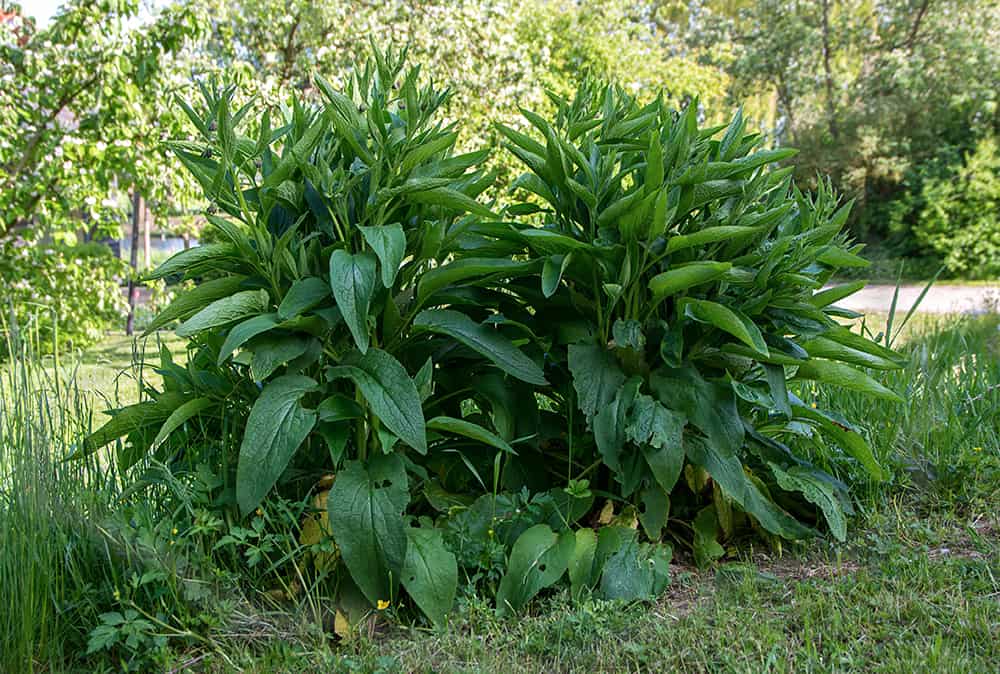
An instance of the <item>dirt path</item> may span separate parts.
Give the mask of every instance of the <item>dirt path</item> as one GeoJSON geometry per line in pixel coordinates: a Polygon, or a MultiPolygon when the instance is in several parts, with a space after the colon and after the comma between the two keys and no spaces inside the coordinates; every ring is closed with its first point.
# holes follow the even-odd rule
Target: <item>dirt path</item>
{"type": "MultiPolygon", "coordinates": [[[[982,313],[1000,310],[1000,285],[984,285],[978,286],[935,284],[921,302],[917,311],[940,314],[955,313],[982,313]]],[[[836,303],[839,306],[861,312],[889,312],[896,286],[872,284],[853,295],[836,303]]],[[[925,285],[905,285],[900,288],[896,311],[908,311],[916,301],[925,285]]]]}

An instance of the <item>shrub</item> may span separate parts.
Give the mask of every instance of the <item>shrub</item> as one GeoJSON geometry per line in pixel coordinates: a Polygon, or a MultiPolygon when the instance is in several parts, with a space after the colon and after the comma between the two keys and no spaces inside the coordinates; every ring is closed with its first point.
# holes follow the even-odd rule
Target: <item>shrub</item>
{"type": "Polygon", "coordinates": [[[125,264],[114,256],[106,246],[95,244],[77,246],[47,245],[28,242],[19,238],[0,239],[0,302],[4,318],[0,326],[0,354],[9,337],[19,333],[36,341],[38,349],[48,351],[66,346],[85,347],[98,341],[109,327],[123,320],[127,308],[120,282],[127,272],[125,264]]]}
{"type": "Polygon", "coordinates": [[[217,211],[208,218],[223,240],[180,253],[163,264],[151,277],[215,275],[175,299],[149,326],[150,331],[179,319],[178,334],[190,340],[190,358],[183,368],[163,353],[163,390],[149,388],[150,399],[119,411],[83,444],[85,453],[127,436],[118,456],[123,470],[149,456],[180,472],[204,463],[222,479],[214,503],[245,517],[268,498],[316,501],[319,511],[303,524],[303,541],[334,540],[341,565],[326,547],[315,566],[332,576],[342,610],[399,604],[400,588],[433,623],[442,623],[453,605],[461,569],[473,588],[495,594],[500,613],[514,611],[568,573],[573,592],[628,599],[650,597],[665,587],[672,546],[662,540],[666,529],[692,547],[699,563],[718,556],[719,542],[745,523],[790,540],[813,536],[818,511],[842,540],[847,487],[794,452],[793,445],[827,438],[877,478],[881,472],[856,427],[835,414],[814,409],[790,392],[790,381],[819,379],[890,399],[896,396],[847,363],[885,369],[898,367],[896,355],[837,326],[832,303],[859,285],[815,293],[838,267],[864,264],[838,233],[848,213],[825,187],[813,199],[793,189],[788,170],[767,172],[787,151],[754,151],[760,139],[745,133],[740,115],[727,129],[697,129],[694,106],[676,114],[657,101],[644,108],[618,89],[587,85],[572,103],[558,99],[554,123],[526,113],[542,141],[499,126],[516,157],[532,170],[515,183],[535,196],[499,215],[479,198],[493,180],[477,169],[487,153],[452,154],[457,133],[433,119],[447,94],[418,83],[418,70],[403,71],[402,55],[378,53],[340,92],[318,77],[326,104],[314,111],[294,101],[278,127],[232,109],[233,90],[207,92],[203,111],[188,111],[204,142],[174,145],[217,211]]]}
{"type": "Polygon", "coordinates": [[[1000,275],[1000,155],[996,138],[986,137],[979,141],[974,152],[966,156],[965,165],[943,177],[935,177],[925,182],[922,195],[924,204],[919,223],[915,228],[916,238],[923,244],[932,248],[944,258],[944,263],[952,273],[971,278],[994,278],[1000,275]]]}

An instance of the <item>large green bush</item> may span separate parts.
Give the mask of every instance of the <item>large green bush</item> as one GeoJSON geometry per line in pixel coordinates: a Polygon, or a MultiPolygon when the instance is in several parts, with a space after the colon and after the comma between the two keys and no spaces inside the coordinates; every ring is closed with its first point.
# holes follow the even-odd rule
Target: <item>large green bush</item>
{"type": "Polygon", "coordinates": [[[970,278],[994,278],[1000,275],[1000,154],[996,137],[986,137],[978,143],[975,150],[967,155],[963,166],[955,167],[944,176],[937,176],[924,183],[922,194],[923,207],[915,233],[918,240],[941,255],[947,268],[953,273],[970,278]]]}
{"type": "Polygon", "coordinates": [[[454,154],[455,129],[434,120],[447,95],[421,83],[416,70],[403,71],[401,55],[378,53],[340,92],[318,79],[327,104],[313,111],[294,101],[281,120],[252,120],[231,106],[232,90],[207,93],[204,109],[189,114],[204,140],[174,147],[205,189],[222,242],[187,250],[164,263],[151,277],[209,278],[179,297],[149,326],[151,331],[175,321],[191,345],[185,367],[162,355],[163,388],[148,388],[149,400],[121,410],[83,444],[88,452],[118,440],[121,468],[157,460],[179,475],[217,473],[211,505],[241,519],[268,501],[316,499],[324,514],[305,525],[342,608],[397,605],[403,592],[434,623],[442,623],[454,603],[460,574],[473,589],[495,595],[500,613],[520,610],[537,592],[568,575],[574,593],[629,599],[651,597],[665,586],[673,539],[692,549],[699,564],[719,555],[719,543],[747,526],[789,540],[813,536],[821,517],[841,540],[850,503],[847,486],[807,460],[807,453],[881,477],[860,429],[833,412],[820,411],[793,394],[797,380],[822,380],[890,399],[897,397],[855,367],[898,368],[898,356],[837,325],[834,303],[860,285],[817,292],[837,268],[864,264],[839,233],[847,214],[825,187],[814,198],[795,191],[787,170],[768,170],[788,152],[760,150],[739,116],[726,128],[698,129],[694,104],[679,114],[658,100],[644,107],[618,89],[587,84],[572,102],[554,97],[558,112],[551,122],[525,112],[537,139],[500,126],[513,154],[530,169],[515,185],[533,198],[504,209],[480,201],[492,178],[477,170],[487,153],[454,154]]]}
{"type": "Polygon", "coordinates": [[[123,321],[127,307],[121,284],[127,270],[123,262],[114,257],[108,247],[97,244],[74,246],[32,243],[17,237],[0,238],[0,307],[3,317],[0,327],[0,355],[4,352],[9,338],[33,340],[36,349],[46,351],[67,346],[78,348],[95,343],[118,321],[123,321]]]}

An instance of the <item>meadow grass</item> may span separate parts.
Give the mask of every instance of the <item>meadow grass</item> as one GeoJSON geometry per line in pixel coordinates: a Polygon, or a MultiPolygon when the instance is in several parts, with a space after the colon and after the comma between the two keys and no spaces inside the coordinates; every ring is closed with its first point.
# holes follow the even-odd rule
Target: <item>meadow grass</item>
{"type": "MultiPolygon", "coordinates": [[[[890,479],[875,484],[833,451],[817,454],[851,484],[859,508],[846,546],[822,538],[802,547],[770,548],[761,540],[742,539],[714,569],[699,570],[681,553],[674,562],[672,587],[657,602],[631,605],[594,601],[573,604],[565,592],[543,594],[530,605],[528,614],[514,621],[497,620],[490,604],[464,599],[447,630],[429,631],[375,616],[344,642],[316,630],[314,597],[265,603],[263,587],[255,609],[242,601],[226,610],[247,611],[254,627],[237,638],[224,617],[200,639],[182,637],[157,664],[166,670],[241,671],[736,671],[993,671],[1000,658],[1000,519],[1000,317],[990,316],[950,318],[916,315],[903,329],[894,345],[911,355],[905,370],[876,375],[906,397],[905,405],[880,402],[843,390],[820,386],[806,390],[819,405],[859,420],[890,479]]],[[[131,359],[139,353],[152,360],[159,347],[151,340],[136,353],[130,340],[119,335],[78,358],[38,362],[26,355],[0,367],[0,644],[0,671],[116,670],[120,663],[105,657],[83,659],[88,634],[101,612],[92,586],[117,563],[105,547],[94,544],[94,530],[120,501],[120,486],[113,470],[93,461],[61,462],[85,427],[101,422],[92,411],[97,402],[133,401],[139,392],[131,359]]],[[[174,598],[168,593],[156,601],[166,625],[174,598]]],[[[886,317],[870,316],[865,325],[874,335],[885,330],[886,317]]],[[[147,515],[156,528],[157,509],[151,504],[147,515]]]]}
{"type": "Polygon", "coordinates": [[[72,377],[66,377],[60,368],[41,366],[28,347],[20,345],[13,358],[0,369],[0,589],[0,672],[29,671],[28,662],[43,668],[65,660],[72,648],[84,642],[89,628],[80,620],[95,617],[88,609],[87,588],[91,550],[85,532],[110,511],[118,490],[116,476],[94,457],[79,461],[65,462],[74,443],[89,426],[91,405],[72,377]]]}

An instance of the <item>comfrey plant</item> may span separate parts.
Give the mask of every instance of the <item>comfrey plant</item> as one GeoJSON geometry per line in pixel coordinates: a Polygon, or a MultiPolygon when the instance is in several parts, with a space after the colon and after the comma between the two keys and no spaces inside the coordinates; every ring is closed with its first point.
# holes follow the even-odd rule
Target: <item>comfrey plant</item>
{"type": "Polygon", "coordinates": [[[123,468],[152,458],[179,469],[201,461],[224,477],[217,505],[245,517],[271,495],[304,500],[321,488],[326,514],[320,534],[333,539],[339,591],[380,609],[406,594],[432,622],[441,624],[454,604],[460,575],[495,596],[500,613],[516,611],[542,589],[568,576],[574,593],[630,599],[654,596],[666,585],[672,548],[664,532],[691,546],[700,562],[719,555],[719,541],[747,523],[789,540],[813,535],[817,512],[842,540],[849,503],[846,487],[793,450],[822,435],[877,477],[881,472],[857,429],[833,413],[814,409],[793,394],[795,380],[816,379],[895,398],[855,366],[898,368],[899,357],[836,324],[834,302],[858,286],[817,292],[838,267],[864,264],[839,233],[847,212],[825,187],[811,198],[792,187],[788,170],[768,170],[789,151],[761,151],[739,115],[727,128],[697,129],[694,106],[676,114],[658,101],[643,107],[616,88],[585,84],[572,102],[554,98],[557,113],[551,122],[526,112],[534,137],[500,126],[509,148],[529,170],[513,187],[532,196],[500,213],[481,196],[494,180],[480,168],[489,153],[453,154],[457,131],[434,121],[447,93],[420,84],[418,69],[403,70],[403,54],[377,52],[341,91],[317,77],[324,104],[315,110],[295,101],[275,128],[268,113],[249,121],[249,105],[233,111],[234,90],[206,91],[204,110],[184,106],[203,140],[172,147],[203,186],[220,241],[186,251],[165,262],[150,278],[184,278],[197,282],[154,319],[150,332],[178,321],[177,333],[191,341],[184,367],[162,354],[162,388],[148,387],[149,399],[122,410],[84,442],[83,453],[117,441],[123,468]]]}

